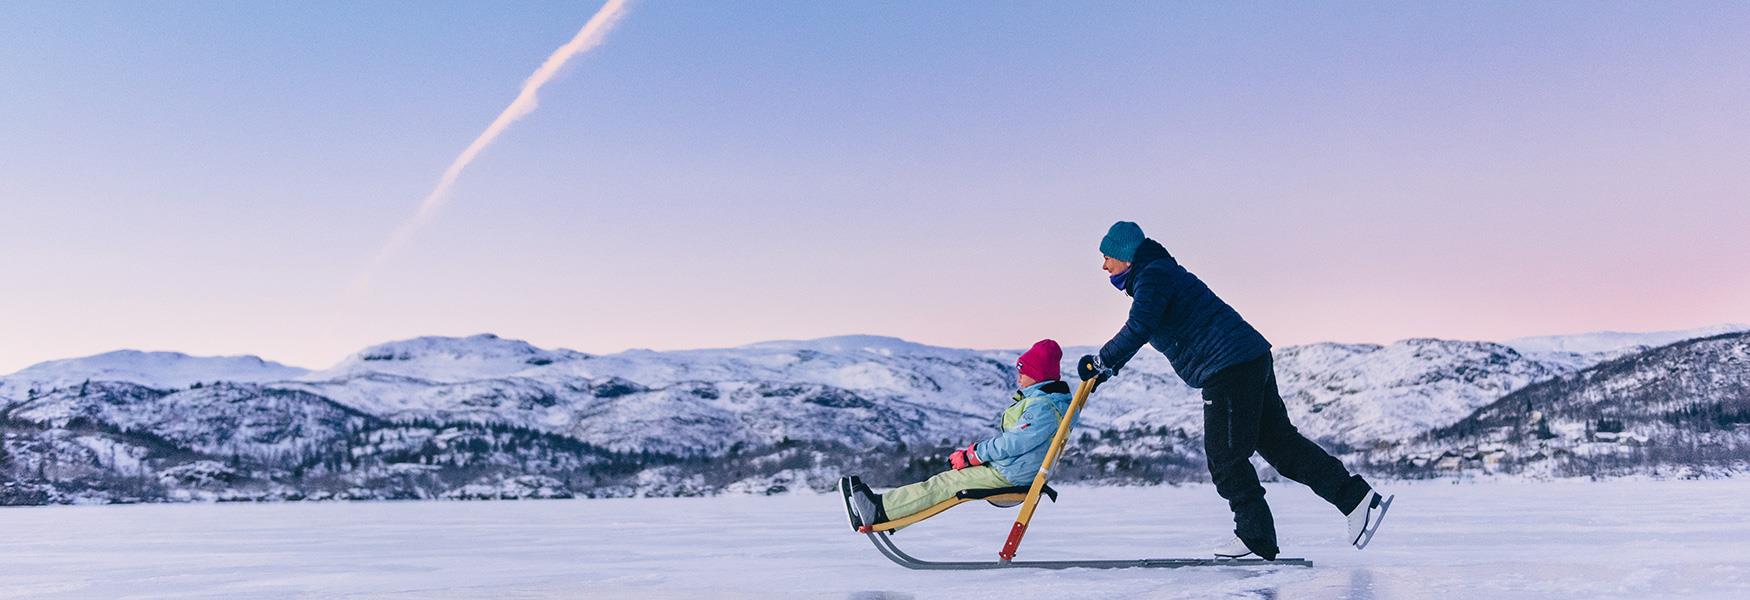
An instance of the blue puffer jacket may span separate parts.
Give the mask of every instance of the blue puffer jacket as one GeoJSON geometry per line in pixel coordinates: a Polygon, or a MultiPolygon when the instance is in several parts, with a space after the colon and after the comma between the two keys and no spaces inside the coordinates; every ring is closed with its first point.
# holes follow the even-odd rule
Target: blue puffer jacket
{"type": "Polygon", "coordinates": [[[1115,370],[1121,368],[1146,342],[1163,353],[1179,376],[1191,387],[1198,388],[1224,368],[1257,358],[1269,352],[1271,344],[1197,277],[1178,264],[1164,248],[1152,239],[1146,239],[1137,250],[1125,282],[1125,292],[1134,298],[1126,324],[1100,351],[1101,363],[1115,370]]]}
{"type": "Polygon", "coordinates": [[[1060,379],[1036,384],[1018,391],[1011,404],[999,419],[1000,435],[977,443],[974,450],[981,461],[994,468],[1013,485],[1030,485],[1036,476],[1064,414],[1068,411],[1072,398],[1069,385],[1060,379]]]}

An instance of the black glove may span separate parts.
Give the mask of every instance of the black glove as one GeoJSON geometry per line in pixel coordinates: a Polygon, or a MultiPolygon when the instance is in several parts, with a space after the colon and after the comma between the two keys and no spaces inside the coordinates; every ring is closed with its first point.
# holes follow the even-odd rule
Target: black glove
{"type": "Polygon", "coordinates": [[[1078,373],[1082,381],[1096,379],[1098,383],[1102,383],[1114,375],[1114,370],[1103,365],[1097,354],[1089,354],[1080,358],[1078,362],[1078,373]]]}

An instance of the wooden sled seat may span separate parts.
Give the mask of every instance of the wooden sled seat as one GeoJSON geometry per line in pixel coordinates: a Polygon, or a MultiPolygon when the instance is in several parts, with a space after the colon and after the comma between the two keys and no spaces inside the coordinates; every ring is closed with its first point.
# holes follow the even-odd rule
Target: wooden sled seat
{"type": "MultiPolygon", "coordinates": [[[[1023,504],[1031,486],[1011,486],[1013,487],[970,489],[957,491],[955,497],[931,506],[919,512],[909,516],[863,527],[860,531],[864,533],[892,531],[917,523],[934,516],[962,503],[978,500],[984,500],[997,507],[1008,508],[1023,504]]],[[[1042,487],[1042,495],[1055,503],[1058,493],[1047,484],[1042,487]]]]}
{"type": "MultiPolygon", "coordinates": [[[[995,506],[1006,508],[1016,506],[1022,503],[1030,490],[1030,486],[1014,486],[1010,487],[960,490],[956,494],[956,499],[965,500],[985,500],[995,506]]],[[[1057,492],[1047,484],[1042,487],[1042,494],[1055,503],[1057,496],[1057,492]]]]}

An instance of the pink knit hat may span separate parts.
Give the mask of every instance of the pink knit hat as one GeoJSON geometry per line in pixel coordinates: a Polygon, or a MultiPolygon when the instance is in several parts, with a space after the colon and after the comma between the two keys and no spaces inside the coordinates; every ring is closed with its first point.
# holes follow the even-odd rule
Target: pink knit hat
{"type": "Polygon", "coordinates": [[[1017,367],[1020,372],[1035,380],[1043,382],[1060,379],[1061,375],[1060,366],[1062,358],[1062,351],[1058,343],[1050,339],[1045,339],[1036,343],[1017,360],[1017,367]]]}

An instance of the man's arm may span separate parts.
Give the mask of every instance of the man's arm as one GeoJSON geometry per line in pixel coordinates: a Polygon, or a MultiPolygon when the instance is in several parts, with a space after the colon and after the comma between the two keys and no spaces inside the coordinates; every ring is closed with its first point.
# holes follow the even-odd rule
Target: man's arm
{"type": "Polygon", "coordinates": [[[1099,350],[1099,357],[1102,365],[1115,371],[1127,363],[1154,334],[1168,308],[1170,290],[1162,277],[1143,277],[1141,273],[1137,273],[1136,289],[1133,295],[1133,303],[1126,322],[1119,332],[1099,350]]]}

